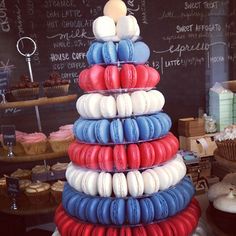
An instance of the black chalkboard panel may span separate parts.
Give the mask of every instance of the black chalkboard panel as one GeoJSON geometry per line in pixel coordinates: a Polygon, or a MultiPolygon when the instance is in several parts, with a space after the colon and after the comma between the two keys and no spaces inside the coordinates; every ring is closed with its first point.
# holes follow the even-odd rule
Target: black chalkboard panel
{"type": "MultiPolygon", "coordinates": [[[[159,71],[161,75],[161,81],[158,87],[164,94],[166,99],[165,111],[175,120],[174,131],[178,117],[197,116],[200,108],[207,111],[208,98],[207,94],[210,87],[216,82],[235,79],[236,43],[236,4],[234,0],[179,1],[173,0],[127,0],[125,2],[128,8],[128,12],[136,17],[141,29],[142,40],[148,44],[151,50],[151,56],[148,63],[159,71]]],[[[37,50],[32,59],[33,74],[35,80],[41,82],[48,78],[50,72],[56,70],[64,78],[76,83],[76,78],[79,72],[88,65],[86,59],[86,52],[93,38],[92,29],[92,22],[96,17],[101,16],[105,0],[44,0],[40,1],[34,0],[0,0],[0,67],[14,66],[11,76],[11,83],[16,82],[21,74],[29,73],[24,57],[16,51],[16,41],[23,36],[28,36],[33,38],[37,44],[37,50]]],[[[65,123],[70,119],[72,123],[77,115],[72,105],[67,107],[63,115],[57,116],[58,123],[65,123]]],[[[13,123],[15,118],[9,118],[12,113],[22,114],[21,110],[9,110],[0,116],[5,119],[12,119],[13,123]]],[[[55,124],[45,113],[44,109],[42,109],[43,116],[47,116],[46,123],[55,124]]],[[[73,84],[74,91],[81,93],[73,84]]],[[[26,51],[28,45],[21,45],[26,51]]]]}

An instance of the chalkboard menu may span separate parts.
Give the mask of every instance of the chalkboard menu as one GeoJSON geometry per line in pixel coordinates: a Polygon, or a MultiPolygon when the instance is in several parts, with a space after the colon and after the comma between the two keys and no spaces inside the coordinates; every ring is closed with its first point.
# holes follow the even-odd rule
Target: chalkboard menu
{"type": "MultiPolygon", "coordinates": [[[[192,116],[197,116],[200,108],[207,111],[208,101],[207,93],[210,87],[216,82],[235,79],[236,63],[236,4],[234,0],[179,1],[173,0],[126,0],[125,2],[128,8],[128,12],[136,17],[141,29],[142,40],[148,44],[151,50],[151,56],[148,64],[158,70],[161,75],[161,81],[157,88],[165,95],[166,100],[165,111],[170,114],[174,121],[181,117],[192,116]]],[[[75,82],[78,74],[82,69],[88,66],[86,59],[86,53],[91,42],[94,38],[92,31],[92,23],[94,19],[101,15],[106,0],[44,0],[40,1],[34,0],[0,0],[0,67],[14,66],[11,77],[11,83],[17,82],[20,75],[28,72],[27,65],[24,58],[16,50],[16,42],[20,37],[28,36],[34,39],[37,44],[37,51],[32,57],[33,74],[36,81],[42,82],[48,78],[50,72],[55,71],[59,72],[62,78],[75,82]]],[[[20,46],[27,51],[27,44],[20,46]]]]}

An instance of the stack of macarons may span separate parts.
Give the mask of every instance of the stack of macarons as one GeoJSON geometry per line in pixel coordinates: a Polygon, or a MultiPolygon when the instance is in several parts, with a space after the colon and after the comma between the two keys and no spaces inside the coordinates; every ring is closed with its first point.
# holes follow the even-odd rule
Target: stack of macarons
{"type": "Polygon", "coordinates": [[[165,112],[160,112],[155,114],[151,115],[129,117],[122,119],[118,118],[112,119],[97,119],[95,120],[79,118],[74,124],[73,131],[74,129],[74,134],[78,141],[87,143],[96,144],[96,143],[103,144],[117,144],[132,143],[139,142],[150,141],[154,139],[160,138],[168,134],[172,123],[170,118],[165,112]]]}
{"type": "Polygon", "coordinates": [[[148,169],[140,170],[132,170],[125,172],[119,172],[111,173],[102,171],[102,172],[87,169],[83,169],[71,163],[67,169],[66,173],[66,177],[69,184],[72,187],[76,190],[87,194],[93,196],[109,197],[113,196],[118,197],[125,197],[130,196],[135,197],[139,197],[156,193],[159,191],[167,189],[172,186],[174,186],[183,179],[186,173],[186,167],[181,156],[176,156],[176,158],[170,161],[164,165],[148,169]]]}
{"type": "MultiPolygon", "coordinates": [[[[196,199],[192,199],[189,205],[181,212],[165,221],[155,222],[151,224],[140,225],[131,227],[127,225],[123,225],[120,227],[108,225],[96,225],[86,222],[78,220],[71,218],[69,214],[68,215],[61,204],[56,211],[55,216],[55,221],[61,234],[65,236],[73,235],[88,236],[106,235],[135,236],[151,236],[149,235],[158,236],[171,236],[176,235],[187,236],[191,234],[197,226],[198,222],[201,212],[200,207],[196,199]]],[[[105,213],[99,217],[107,217],[105,213]]],[[[109,213],[106,214],[109,215],[109,213]]]]}
{"type": "Polygon", "coordinates": [[[92,29],[95,39],[91,44],[86,54],[89,67],[82,70],[77,79],[78,84],[85,93],[76,101],[76,108],[80,117],[74,122],[73,131],[76,141],[69,146],[68,153],[71,162],[68,166],[66,173],[67,183],[64,188],[61,205],[56,212],[55,220],[58,230],[62,236],[90,235],[94,236],[123,235],[130,236],[163,235],[167,236],[190,235],[197,224],[200,214],[199,204],[193,198],[195,191],[193,184],[186,176],[186,167],[182,157],[178,152],[179,144],[178,140],[170,131],[172,124],[171,118],[163,110],[165,99],[162,93],[155,88],[160,80],[160,74],[153,68],[147,65],[150,54],[149,46],[141,40],[139,26],[135,17],[127,14],[127,8],[123,0],[108,0],[104,8],[104,15],[94,20],[92,29]]]}
{"type": "Polygon", "coordinates": [[[177,152],[179,148],[179,143],[177,138],[171,133],[160,139],[149,142],[143,142],[139,144],[134,143],[125,145],[123,144],[109,146],[105,145],[93,145],[75,142],[74,142],[69,146],[68,153],[70,159],[74,164],[84,168],[95,170],[105,171],[110,172],[116,171],[118,172],[123,171],[127,171],[133,169],[141,169],[150,167],[155,166],[162,165],[173,158],[177,152]]]}
{"type": "Polygon", "coordinates": [[[174,187],[149,196],[145,196],[141,198],[133,197],[121,198],[123,197],[94,197],[90,195],[76,191],[70,185],[66,184],[63,193],[62,200],[62,204],[66,212],[73,217],[75,217],[80,220],[90,222],[95,224],[112,225],[125,225],[123,224],[131,225],[146,224],[165,219],[175,215],[185,209],[191,201],[195,191],[187,176],[181,182],[174,187]]]}
{"type": "Polygon", "coordinates": [[[147,65],[142,64],[138,65],[128,64],[126,63],[119,66],[115,65],[109,65],[105,66],[97,64],[83,70],[82,70],[77,79],[78,85],[85,91],[100,91],[107,90],[111,91],[115,90],[116,91],[122,89],[139,89],[141,88],[146,89],[155,87],[159,83],[160,79],[160,75],[157,70],[147,65]]]}
{"type": "Polygon", "coordinates": [[[109,119],[119,117],[126,117],[151,114],[161,111],[165,103],[165,99],[162,93],[156,90],[151,90],[149,91],[137,91],[129,93],[125,93],[108,95],[103,95],[99,93],[92,93],[83,95],[77,100],[76,105],[77,110],[81,117],[87,119],[98,119],[107,118],[109,119]]]}

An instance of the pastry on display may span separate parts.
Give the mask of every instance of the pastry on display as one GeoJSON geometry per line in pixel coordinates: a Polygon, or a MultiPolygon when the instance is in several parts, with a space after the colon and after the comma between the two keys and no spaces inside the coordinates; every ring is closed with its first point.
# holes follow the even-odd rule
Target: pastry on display
{"type": "Polygon", "coordinates": [[[21,143],[24,149],[26,154],[31,155],[35,155],[45,153],[47,148],[47,138],[45,134],[40,132],[36,132],[34,133],[30,133],[22,137],[21,143]]]}
{"type": "Polygon", "coordinates": [[[44,204],[48,202],[49,202],[50,198],[50,184],[48,183],[38,181],[34,183],[32,183],[25,189],[25,193],[31,204],[38,205],[44,204]]]}
{"type": "Polygon", "coordinates": [[[17,178],[21,180],[22,179],[27,179],[31,180],[31,172],[32,174],[31,170],[24,169],[20,169],[20,168],[18,169],[12,173],[11,172],[10,177],[15,178],[17,178]]]}
{"type": "Polygon", "coordinates": [[[48,165],[37,165],[32,168],[32,180],[35,181],[39,180],[40,181],[47,181],[49,179],[50,175],[50,166],[48,165]]]}
{"type": "Polygon", "coordinates": [[[108,0],[104,8],[104,15],[94,19],[92,29],[95,39],[90,45],[86,54],[89,67],[82,70],[77,79],[79,85],[86,93],[77,100],[76,105],[79,117],[74,123],[73,130],[76,140],[68,147],[68,154],[71,161],[66,170],[66,182],[62,195],[62,203],[58,208],[55,215],[55,222],[61,236],[88,235],[98,235],[102,236],[111,235],[177,235],[186,236],[191,235],[198,224],[201,212],[198,202],[194,199],[195,189],[192,182],[186,175],[186,167],[182,157],[178,152],[179,144],[178,140],[170,131],[172,124],[171,118],[164,110],[165,98],[163,94],[154,87],[160,82],[160,76],[157,71],[146,64],[150,56],[150,50],[147,44],[140,39],[140,29],[135,17],[127,14],[127,8],[123,0],[108,0]]]}
{"type": "Polygon", "coordinates": [[[28,76],[26,75],[21,75],[19,83],[11,87],[11,93],[16,100],[19,101],[37,99],[39,96],[39,83],[37,82],[32,82],[28,76]]]}
{"type": "Polygon", "coordinates": [[[44,92],[47,97],[52,97],[63,96],[68,94],[69,86],[69,81],[67,80],[61,79],[61,78],[60,74],[56,72],[52,72],[49,77],[49,79],[43,82],[43,86],[44,92]]]}
{"type": "Polygon", "coordinates": [[[219,154],[224,158],[231,161],[235,161],[236,159],[236,125],[231,125],[227,127],[221,132],[214,136],[215,140],[218,150],[219,154]]]}
{"type": "Polygon", "coordinates": [[[19,190],[20,190],[18,195],[17,196],[17,204],[22,205],[28,204],[27,198],[25,194],[25,190],[32,182],[31,180],[27,179],[22,179],[20,180],[19,181],[19,190]]]}
{"type": "MultiPolygon", "coordinates": [[[[24,132],[23,132],[16,130],[15,132],[16,140],[16,144],[17,145],[13,146],[13,152],[15,155],[19,155],[24,153],[25,152],[23,147],[21,143],[22,140],[25,135],[28,135],[24,132]]],[[[0,140],[4,149],[7,150],[8,150],[8,147],[3,144],[3,138],[1,134],[0,135],[0,140]]]]}
{"type": "Polygon", "coordinates": [[[52,184],[51,187],[51,194],[54,201],[59,204],[61,202],[62,198],[62,194],[64,187],[64,186],[66,182],[64,181],[58,180],[58,181],[52,184]]]}
{"type": "Polygon", "coordinates": [[[67,162],[65,163],[57,162],[57,163],[51,166],[51,175],[53,175],[55,179],[65,179],[65,175],[68,164],[67,162]]]}
{"type": "Polygon", "coordinates": [[[210,200],[209,213],[212,221],[224,232],[231,235],[235,235],[236,233],[235,225],[236,217],[236,189],[235,180],[231,181],[233,176],[234,177],[235,177],[235,173],[231,173],[227,175],[226,175],[224,179],[220,182],[213,185],[209,188],[208,196],[209,202],[210,200]]]}
{"type": "Polygon", "coordinates": [[[55,152],[66,152],[69,146],[74,140],[74,135],[72,129],[68,127],[67,129],[64,125],[64,128],[62,128],[57,131],[52,132],[49,134],[48,141],[49,142],[51,147],[54,153],[55,152]]]}

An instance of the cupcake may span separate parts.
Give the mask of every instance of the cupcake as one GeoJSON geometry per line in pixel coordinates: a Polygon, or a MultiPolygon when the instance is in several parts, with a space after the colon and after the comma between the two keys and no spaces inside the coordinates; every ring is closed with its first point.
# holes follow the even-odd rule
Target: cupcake
{"type": "Polygon", "coordinates": [[[221,132],[214,137],[218,150],[219,154],[226,159],[232,161],[236,161],[236,125],[231,125],[227,127],[221,132]]]}
{"type": "Polygon", "coordinates": [[[5,176],[1,178],[0,179],[0,195],[8,196],[7,195],[7,190],[6,177],[5,176]]]}
{"type": "Polygon", "coordinates": [[[37,99],[39,96],[39,83],[37,82],[31,82],[30,78],[26,75],[21,75],[20,80],[20,82],[14,86],[11,87],[11,93],[15,99],[19,101],[26,100],[37,99]]]}
{"type": "Polygon", "coordinates": [[[71,130],[72,133],[73,131],[73,124],[69,124],[61,126],[60,125],[59,130],[71,130]]]}
{"type": "Polygon", "coordinates": [[[20,169],[20,168],[18,169],[11,174],[10,177],[15,178],[17,178],[21,180],[24,179],[31,179],[31,170],[24,169],[20,169]]]}
{"type": "Polygon", "coordinates": [[[33,183],[32,183],[25,189],[25,193],[29,200],[31,204],[32,204],[36,205],[41,204],[39,205],[44,204],[50,200],[50,184],[48,183],[37,181],[39,182],[33,183]]]}
{"type": "Polygon", "coordinates": [[[26,154],[31,155],[35,155],[45,153],[47,148],[47,138],[45,134],[41,133],[40,133],[34,132],[36,133],[31,133],[24,136],[23,137],[21,141],[21,143],[24,149],[26,154]]]}
{"type": "Polygon", "coordinates": [[[32,180],[35,181],[39,180],[40,181],[47,181],[50,175],[50,166],[46,165],[48,166],[42,165],[36,165],[32,170],[32,180]]]}
{"type": "Polygon", "coordinates": [[[74,140],[74,135],[72,129],[63,129],[50,133],[48,140],[53,151],[56,152],[66,152],[69,146],[74,140]]]}
{"type": "MultiPolygon", "coordinates": [[[[13,146],[13,152],[15,155],[19,155],[24,153],[24,149],[21,143],[22,140],[25,135],[27,135],[27,133],[19,131],[16,130],[15,132],[16,140],[16,144],[17,145],[13,146]]],[[[0,139],[3,147],[5,150],[8,150],[8,148],[5,144],[4,146],[3,139],[2,135],[0,135],[0,139]]]]}
{"type": "Polygon", "coordinates": [[[64,187],[64,186],[66,182],[64,181],[58,180],[58,181],[51,185],[51,194],[54,201],[59,204],[62,200],[62,194],[64,187]]]}
{"type": "Polygon", "coordinates": [[[27,204],[27,198],[25,194],[25,190],[32,182],[31,180],[27,179],[22,179],[20,180],[19,181],[19,188],[20,192],[18,196],[17,197],[17,203],[21,204],[19,205],[23,204],[27,204]]]}
{"type": "Polygon", "coordinates": [[[68,163],[61,163],[59,162],[55,164],[51,167],[51,170],[55,179],[64,179],[65,177],[65,173],[68,166],[68,163]]]}
{"type": "Polygon", "coordinates": [[[52,97],[63,96],[67,94],[69,89],[69,82],[70,81],[61,79],[60,74],[56,72],[52,72],[48,80],[44,81],[43,86],[44,92],[47,97],[52,97]]]}

